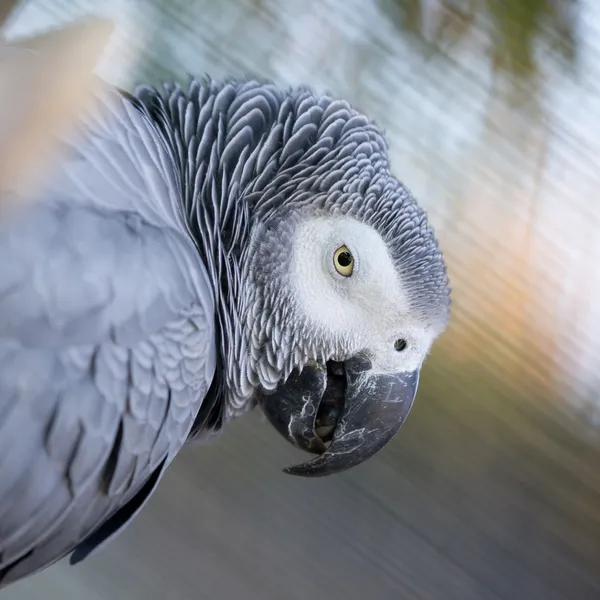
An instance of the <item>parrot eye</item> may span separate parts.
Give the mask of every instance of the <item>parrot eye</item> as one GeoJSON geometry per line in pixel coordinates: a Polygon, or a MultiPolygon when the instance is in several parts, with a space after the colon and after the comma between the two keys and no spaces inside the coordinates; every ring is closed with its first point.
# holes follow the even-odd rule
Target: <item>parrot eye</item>
{"type": "Polygon", "coordinates": [[[354,259],[350,250],[344,245],[336,250],[334,254],[334,265],[337,272],[344,277],[349,277],[353,274],[354,259]]]}

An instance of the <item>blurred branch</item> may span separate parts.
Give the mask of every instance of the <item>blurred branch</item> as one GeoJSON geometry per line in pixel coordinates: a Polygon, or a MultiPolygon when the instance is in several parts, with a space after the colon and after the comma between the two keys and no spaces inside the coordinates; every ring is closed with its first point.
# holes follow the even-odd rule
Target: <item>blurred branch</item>
{"type": "Polygon", "coordinates": [[[20,0],[0,0],[0,29],[4,25],[8,18],[12,13],[15,8],[20,2],[20,0]]]}

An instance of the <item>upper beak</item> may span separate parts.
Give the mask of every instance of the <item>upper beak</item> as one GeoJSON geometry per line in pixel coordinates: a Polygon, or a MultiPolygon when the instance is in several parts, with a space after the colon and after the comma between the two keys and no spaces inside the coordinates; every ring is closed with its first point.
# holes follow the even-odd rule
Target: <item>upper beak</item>
{"type": "Polygon", "coordinates": [[[315,432],[315,421],[320,403],[327,387],[327,374],[325,366],[318,364],[309,364],[299,373],[295,373],[279,388],[271,393],[261,396],[260,401],[263,411],[279,432],[297,447],[313,453],[319,453],[318,457],[306,463],[285,469],[287,473],[304,476],[324,476],[343,471],[363,462],[379,451],[394,436],[406,419],[412,407],[418,386],[419,370],[394,374],[372,373],[370,361],[361,355],[345,361],[346,390],[344,404],[333,433],[333,438],[328,448],[315,432]]]}

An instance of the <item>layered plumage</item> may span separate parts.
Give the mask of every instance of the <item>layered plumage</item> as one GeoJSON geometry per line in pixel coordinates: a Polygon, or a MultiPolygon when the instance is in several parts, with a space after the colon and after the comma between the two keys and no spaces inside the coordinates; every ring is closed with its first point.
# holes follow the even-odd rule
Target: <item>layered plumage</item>
{"type": "MultiPolygon", "coordinates": [[[[382,131],[345,102],[304,89],[282,90],[271,83],[191,81],[189,87],[139,88],[132,94],[99,85],[97,104],[81,115],[77,128],[63,135],[61,159],[35,197],[0,222],[0,573],[3,585],[47,566],[75,549],[75,561],[126,524],[151,494],[167,466],[188,439],[217,433],[227,420],[253,407],[263,394],[276,391],[306,365],[349,359],[372,344],[378,325],[363,328],[350,321],[337,331],[318,321],[300,298],[304,283],[290,279],[297,270],[301,224],[318,219],[340,219],[371,230],[381,241],[381,259],[397,276],[398,298],[382,298],[382,308],[391,320],[386,332],[399,320],[414,348],[397,370],[416,370],[448,320],[449,294],[444,262],[424,212],[391,173],[382,131]]],[[[380,350],[372,350],[371,365],[384,365],[380,350]]],[[[359,292],[342,291],[345,303],[359,292]]]]}

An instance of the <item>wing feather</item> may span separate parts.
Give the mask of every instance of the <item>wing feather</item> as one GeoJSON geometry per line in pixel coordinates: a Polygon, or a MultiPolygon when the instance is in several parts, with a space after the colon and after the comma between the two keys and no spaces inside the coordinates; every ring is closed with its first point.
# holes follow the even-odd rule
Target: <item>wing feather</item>
{"type": "Polygon", "coordinates": [[[152,493],[164,469],[183,445],[210,385],[215,370],[214,302],[206,270],[175,210],[176,177],[158,135],[124,99],[115,93],[105,103],[103,116],[84,121],[78,143],[66,143],[66,156],[39,195],[0,223],[0,489],[0,580],[2,586],[51,564],[89,538],[94,546],[129,522],[152,493]]]}

